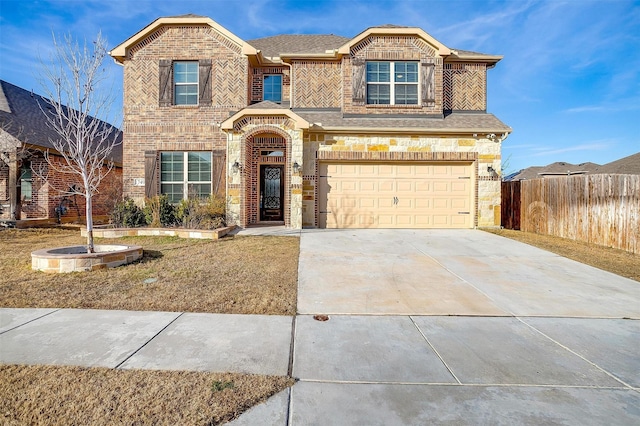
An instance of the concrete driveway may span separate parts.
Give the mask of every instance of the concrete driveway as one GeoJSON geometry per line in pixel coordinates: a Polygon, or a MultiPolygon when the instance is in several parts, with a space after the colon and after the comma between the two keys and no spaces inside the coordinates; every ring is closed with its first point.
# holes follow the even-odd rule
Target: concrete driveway
{"type": "Polygon", "coordinates": [[[534,316],[611,318],[640,318],[640,285],[636,282],[503,237],[476,230],[315,230],[302,232],[299,267],[298,312],[302,314],[449,315],[534,316]]]}
{"type": "Polygon", "coordinates": [[[291,389],[289,424],[368,424],[372,425],[475,424],[640,424],[640,309],[640,283],[611,274],[514,241],[476,230],[355,230],[313,231],[302,232],[299,272],[298,315],[295,326],[293,375],[301,380],[291,389]],[[329,321],[316,321],[312,314],[329,314],[329,321]]]}

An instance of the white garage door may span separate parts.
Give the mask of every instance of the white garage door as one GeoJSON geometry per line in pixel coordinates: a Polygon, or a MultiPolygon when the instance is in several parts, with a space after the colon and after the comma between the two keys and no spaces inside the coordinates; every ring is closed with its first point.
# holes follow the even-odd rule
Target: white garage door
{"type": "Polygon", "coordinates": [[[319,225],[323,228],[473,228],[473,184],[472,163],[440,163],[320,163],[319,196],[319,225]]]}

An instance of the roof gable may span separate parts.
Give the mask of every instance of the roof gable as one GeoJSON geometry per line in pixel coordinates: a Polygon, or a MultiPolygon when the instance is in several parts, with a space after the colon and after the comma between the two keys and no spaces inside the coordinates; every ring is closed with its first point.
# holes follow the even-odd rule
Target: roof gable
{"type": "Polygon", "coordinates": [[[451,50],[443,44],[418,27],[403,27],[388,24],[380,27],[371,27],[361,33],[340,47],[337,51],[341,54],[346,55],[350,54],[352,48],[371,36],[388,36],[413,35],[418,37],[434,49],[437,54],[441,56],[448,56],[451,54],[451,50]]]}
{"type": "Polygon", "coordinates": [[[258,55],[256,49],[214,21],[210,18],[197,15],[185,15],[170,17],[162,17],[157,19],[135,34],[114,48],[109,53],[117,62],[122,63],[126,60],[129,49],[137,45],[163,26],[198,25],[207,25],[237,47],[243,54],[252,55],[258,55]]]}

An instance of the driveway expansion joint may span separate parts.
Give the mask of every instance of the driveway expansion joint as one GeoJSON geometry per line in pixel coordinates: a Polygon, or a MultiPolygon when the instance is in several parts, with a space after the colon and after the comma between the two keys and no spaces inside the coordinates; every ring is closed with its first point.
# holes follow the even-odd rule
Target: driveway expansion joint
{"type": "Polygon", "coordinates": [[[409,318],[418,331],[422,337],[433,351],[440,360],[445,367],[455,380],[460,384],[463,383],[459,379],[455,374],[452,369],[447,363],[420,328],[414,320],[413,316],[409,316],[409,318]]]}

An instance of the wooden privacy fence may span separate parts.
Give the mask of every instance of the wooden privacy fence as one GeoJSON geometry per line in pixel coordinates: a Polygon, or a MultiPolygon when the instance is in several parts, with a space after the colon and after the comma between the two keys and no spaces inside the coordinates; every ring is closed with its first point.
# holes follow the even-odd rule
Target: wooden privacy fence
{"type": "Polygon", "coordinates": [[[502,226],[509,229],[519,229],[526,232],[552,235],[620,249],[633,253],[638,253],[640,248],[640,175],[619,175],[597,174],[593,175],[570,176],[536,179],[517,182],[504,182],[502,186],[502,226]]]}

